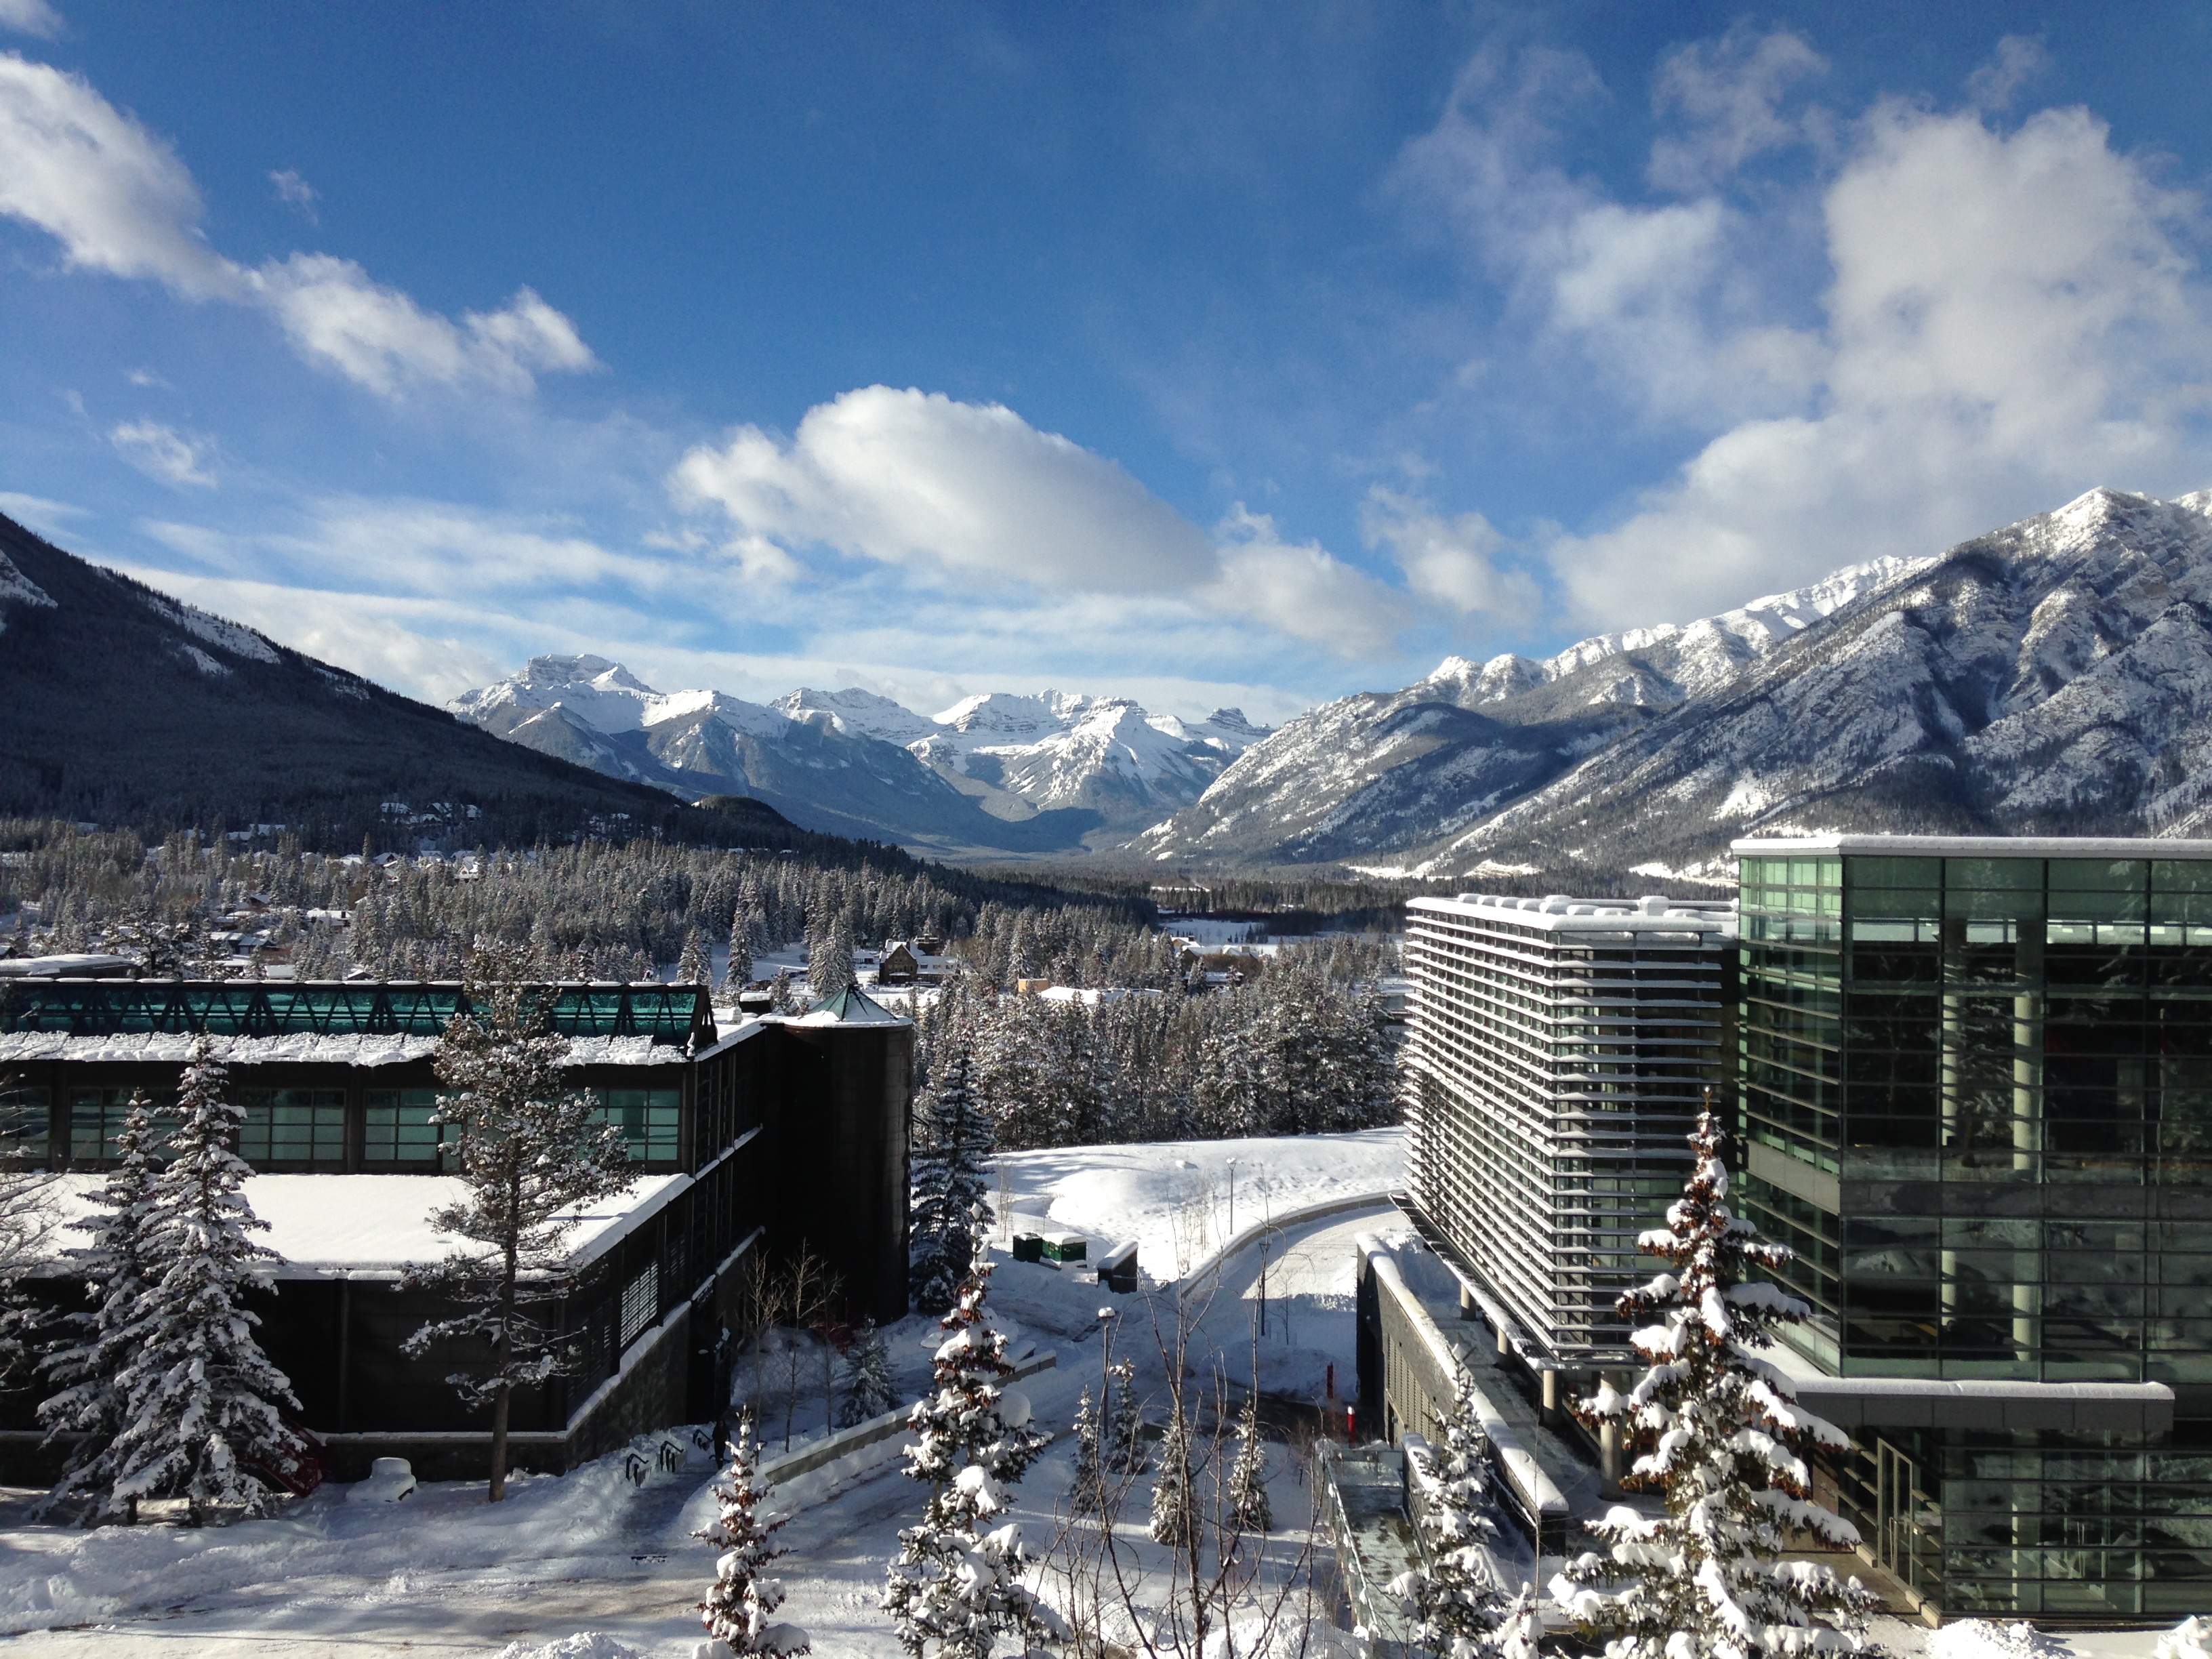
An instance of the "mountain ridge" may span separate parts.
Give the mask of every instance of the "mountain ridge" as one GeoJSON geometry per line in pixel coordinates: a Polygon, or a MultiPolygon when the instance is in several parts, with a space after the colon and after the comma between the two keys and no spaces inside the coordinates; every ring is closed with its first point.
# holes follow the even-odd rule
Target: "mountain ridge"
{"type": "Polygon", "coordinates": [[[1286,864],[1338,861],[1372,873],[1425,877],[1577,868],[1657,875],[1717,870],[1729,838],[1752,831],[1909,825],[1993,833],[2087,827],[2138,834],[2212,822],[2212,793],[2193,735],[2212,714],[2212,490],[2166,501],[2103,489],[1926,558],[1878,561],[1685,626],[1596,636],[1544,660],[1452,659],[1405,690],[1342,698],[1290,722],[1243,756],[1194,807],[1138,837],[1134,848],[1153,859],[1286,864]]]}
{"type": "Polygon", "coordinates": [[[684,796],[729,787],[732,778],[799,822],[850,833],[862,823],[877,836],[988,850],[1054,851],[1115,842],[1194,801],[1242,750],[1267,733],[1235,709],[1219,709],[1200,723],[1149,714],[1133,699],[1059,692],[975,694],[932,717],[866,690],[799,688],[763,705],[706,690],[662,694],[605,657],[539,656],[502,681],[465,694],[448,705],[458,715],[511,740],[684,796]],[[785,763],[792,750],[806,751],[806,772],[785,763]]]}

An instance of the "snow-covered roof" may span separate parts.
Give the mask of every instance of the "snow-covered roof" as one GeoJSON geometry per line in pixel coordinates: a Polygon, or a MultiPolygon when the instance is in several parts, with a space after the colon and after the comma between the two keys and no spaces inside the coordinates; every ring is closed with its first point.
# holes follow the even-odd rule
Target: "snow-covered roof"
{"type": "Polygon", "coordinates": [[[1141,988],[1079,988],[1052,986],[1037,994],[1044,1000],[1058,1003],[1079,1003],[1087,1006],[1094,1006],[1133,996],[1157,998],[1164,994],[1160,990],[1141,988]]]}
{"type": "Polygon", "coordinates": [[[1731,842],[1731,851],[1738,856],[1763,857],[1801,855],[1944,856],[1968,858],[2075,858],[2098,860],[2212,860],[2212,841],[2147,837],[2072,837],[1955,836],[1898,835],[1829,835],[1811,836],[1740,839],[1731,842]]]}
{"type": "MultiPolygon", "coordinates": [[[[355,1033],[295,1033],[271,1037],[216,1036],[212,1040],[216,1057],[232,1066],[312,1063],[374,1067],[425,1060],[435,1054],[440,1038],[423,1035],[355,1033]]],[[[185,1033],[132,1033],[78,1036],[60,1031],[0,1033],[0,1065],[33,1061],[184,1063],[189,1058],[196,1036],[185,1033]]],[[[684,1063],[688,1057],[684,1048],[642,1036],[569,1038],[570,1066],[670,1065],[684,1063]]]]}
{"type": "Polygon", "coordinates": [[[1632,901],[1613,899],[1576,899],[1557,894],[1541,898],[1463,893],[1453,898],[1417,898],[1408,901],[1408,910],[1508,922],[1516,926],[1552,933],[1695,932],[1713,934],[1715,942],[1735,934],[1736,921],[1733,902],[1684,902],[1654,895],[1632,901]]]}
{"type": "Polygon", "coordinates": [[[76,953],[0,960],[0,977],[28,977],[46,978],[97,976],[128,971],[137,965],[132,958],[111,954],[76,953]]]}
{"type": "MultiPolygon", "coordinates": [[[[466,1182],[453,1176],[268,1174],[248,1177],[244,1192],[256,1215],[270,1224],[257,1239],[284,1258],[276,1271],[278,1279],[391,1277],[411,1264],[435,1261],[453,1252],[454,1242],[431,1227],[431,1212],[465,1196],[466,1182]]],[[[690,1184],[690,1177],[678,1173],[643,1176],[619,1194],[577,1212],[575,1230],[569,1235],[570,1265],[580,1267],[595,1259],[690,1184]]],[[[64,1221],[89,1215],[104,1176],[73,1173],[58,1177],[55,1187],[64,1221]]],[[[64,1228],[58,1236],[66,1242],[81,1236],[64,1228]]]]}
{"type": "Polygon", "coordinates": [[[891,1012],[861,992],[855,985],[819,1002],[811,1012],[793,1023],[805,1024],[894,1024],[908,1023],[900,1016],[891,1012]]]}

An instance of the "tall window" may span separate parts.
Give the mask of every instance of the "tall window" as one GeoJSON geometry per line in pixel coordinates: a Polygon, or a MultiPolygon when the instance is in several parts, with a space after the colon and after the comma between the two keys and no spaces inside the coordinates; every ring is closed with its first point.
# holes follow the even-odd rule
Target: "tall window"
{"type": "Polygon", "coordinates": [[[434,1164],[440,1155],[442,1127],[429,1121],[441,1097],[433,1089],[392,1090],[366,1091],[363,1156],[366,1164],[408,1163],[434,1164]]]}
{"type": "Polygon", "coordinates": [[[241,1091],[239,1097],[246,1115],[240,1133],[239,1154],[250,1164],[309,1163],[343,1165],[345,1155],[345,1096],[343,1091],[296,1089],[241,1091]]]}
{"type": "Polygon", "coordinates": [[[49,1146],[49,1096],[46,1089],[26,1086],[0,1091],[0,1158],[17,1158],[44,1163],[49,1146]]]}
{"type": "Polygon", "coordinates": [[[676,1162],[680,1156],[681,1091],[677,1089],[639,1090],[593,1090],[602,1104],[595,1120],[618,1127],[628,1143],[629,1155],[633,1162],[676,1162]]]}
{"type": "MultiPolygon", "coordinates": [[[[75,1088],[70,1091],[70,1159],[74,1165],[112,1161],[118,1155],[117,1143],[127,1115],[132,1091],[126,1088],[75,1088]]],[[[179,1124],[172,1109],[157,1112],[155,1156],[163,1155],[168,1136],[179,1124]]]]}

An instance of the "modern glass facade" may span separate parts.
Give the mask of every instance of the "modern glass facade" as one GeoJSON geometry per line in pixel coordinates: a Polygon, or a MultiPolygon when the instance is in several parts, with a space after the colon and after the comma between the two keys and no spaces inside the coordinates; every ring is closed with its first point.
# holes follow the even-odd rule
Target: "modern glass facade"
{"type": "Polygon", "coordinates": [[[1837,1473],[1843,1505],[1893,1565],[1948,1613],[2179,1614],[2212,1601],[2212,844],[1999,842],[1872,836],[1740,844],[1741,932],[1737,1085],[1743,1152],[1742,1209],[1764,1231],[1798,1250],[1790,1286],[1814,1307],[1797,1344],[1821,1369],[1843,1376],[2166,1383],[2177,1400],[2172,1435],[1957,1427],[1882,1432],[1837,1473]]]}

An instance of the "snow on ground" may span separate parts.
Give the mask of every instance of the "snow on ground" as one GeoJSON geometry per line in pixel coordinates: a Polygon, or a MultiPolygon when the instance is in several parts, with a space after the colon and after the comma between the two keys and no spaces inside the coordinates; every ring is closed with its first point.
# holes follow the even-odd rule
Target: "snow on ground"
{"type": "MultiPolygon", "coordinates": [[[[710,1469],[681,1429],[685,1463],[672,1474],[658,1468],[659,1436],[644,1437],[646,1484],[633,1485],[619,1453],[562,1476],[521,1478],[504,1505],[486,1506],[482,1482],[429,1483],[398,1504],[351,1501],[348,1487],[328,1488],[277,1518],[201,1531],[159,1525],[85,1533],[21,1523],[26,1493],[0,1494],[0,1631],[7,1653],[61,1659],[288,1659],[340,1650],[364,1659],[440,1653],[483,1659],[690,1659],[714,1553],[688,1534],[707,1510],[710,1469]]],[[[1144,1289],[1129,1297],[1103,1291],[1089,1267],[1014,1261],[996,1244],[991,1306],[1016,1351],[1054,1352],[1058,1364],[1018,1383],[1058,1439],[1018,1489],[1016,1514],[1033,1549],[1045,1551],[1061,1533],[1073,1446],[1066,1431],[1079,1392],[1098,1389],[1110,1331],[1113,1358],[1133,1359],[1148,1419],[1165,1417],[1168,1362],[1185,1321],[1187,1376],[1209,1396],[1218,1376],[1231,1403],[1250,1379],[1257,1332],[1260,1384],[1268,1394],[1317,1401],[1334,1364],[1340,1390],[1351,1391],[1355,1235],[1391,1227],[1381,1205],[1267,1227],[1266,1218],[1401,1185],[1404,1136],[1395,1129],[1358,1135],[1023,1152],[1003,1158],[1017,1216],[1104,1241],[1136,1237],[1146,1267],[1144,1289]],[[1236,1249],[1214,1258],[1230,1231],[1227,1158],[1237,1158],[1236,1249]],[[1179,1260],[1202,1266],[1191,1285],[1172,1282],[1179,1260]]],[[[918,1518],[924,1492],[893,1464],[830,1492],[804,1481],[787,1490],[787,1617],[811,1629],[817,1651],[846,1659],[899,1659],[900,1649],[876,1601],[901,1528],[918,1518]]],[[[1901,1659],[2153,1659],[2158,1633],[2054,1638],[2035,1656],[1951,1636],[1937,1647],[1923,1628],[1887,1620],[1882,1638],[1901,1659]]],[[[1311,1504],[1304,1449],[1273,1444],[1269,1480],[1279,1528],[1269,1546],[1273,1573],[1293,1568],[1311,1504]]],[[[927,1384],[936,1322],[916,1316],[885,1332],[898,1384],[912,1398],[927,1384]]],[[[1133,1492],[1121,1539],[1150,1576],[1138,1599],[1156,1614],[1163,1557],[1142,1534],[1149,1481],[1133,1492]]],[[[802,1349],[793,1443],[823,1431],[817,1355],[802,1349]]],[[[771,1348],[760,1367],[772,1445],[781,1443],[783,1356],[771,1348]]]]}
{"type": "Polygon", "coordinates": [[[1003,1154],[998,1160],[1017,1230],[1073,1231],[1087,1236],[1094,1260],[1101,1249],[1133,1237],[1139,1243],[1139,1263],[1156,1281],[1172,1279],[1209,1255],[1231,1237],[1278,1214],[1365,1194],[1382,1194],[1405,1185],[1406,1130],[1395,1127],[1340,1135],[1188,1141],[1033,1151],[1003,1154]]]}

